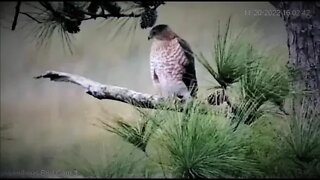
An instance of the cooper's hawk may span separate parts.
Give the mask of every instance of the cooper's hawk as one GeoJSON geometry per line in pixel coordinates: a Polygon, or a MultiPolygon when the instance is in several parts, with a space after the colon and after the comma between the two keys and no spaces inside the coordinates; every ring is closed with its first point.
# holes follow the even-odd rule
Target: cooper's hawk
{"type": "Polygon", "coordinates": [[[191,97],[195,97],[198,89],[193,53],[188,43],[177,35],[168,25],[161,24],[156,26],[151,29],[149,35],[148,40],[154,39],[151,47],[150,58],[150,63],[151,77],[154,85],[156,89],[160,92],[162,96],[169,97],[177,97],[181,99],[186,100],[190,99],[191,97]]]}

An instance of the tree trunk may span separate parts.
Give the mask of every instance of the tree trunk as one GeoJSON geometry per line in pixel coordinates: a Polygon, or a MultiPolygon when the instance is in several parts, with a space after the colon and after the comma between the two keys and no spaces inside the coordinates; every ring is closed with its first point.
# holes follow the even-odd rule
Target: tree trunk
{"type": "Polygon", "coordinates": [[[287,43],[289,51],[289,60],[288,64],[293,73],[293,91],[294,89],[293,108],[294,112],[300,111],[302,106],[305,108],[316,110],[320,110],[320,2],[312,1],[301,1],[281,2],[269,2],[273,5],[281,12],[281,16],[285,22],[288,38],[287,43]]]}

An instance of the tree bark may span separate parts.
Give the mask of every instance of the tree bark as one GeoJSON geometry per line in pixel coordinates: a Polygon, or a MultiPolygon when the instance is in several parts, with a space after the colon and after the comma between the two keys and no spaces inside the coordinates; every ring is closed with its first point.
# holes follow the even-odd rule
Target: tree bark
{"type": "Polygon", "coordinates": [[[293,1],[289,2],[277,1],[272,1],[271,4],[280,10],[282,18],[285,22],[288,39],[287,44],[289,51],[289,58],[288,65],[293,73],[293,83],[292,83],[294,92],[293,103],[293,107],[294,112],[301,110],[302,106],[310,110],[320,110],[320,2],[312,1],[293,1]]]}

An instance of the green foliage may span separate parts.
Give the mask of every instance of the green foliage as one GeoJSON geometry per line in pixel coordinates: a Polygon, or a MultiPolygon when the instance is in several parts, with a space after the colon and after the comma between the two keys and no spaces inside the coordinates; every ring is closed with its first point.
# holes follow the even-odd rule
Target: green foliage
{"type": "Polygon", "coordinates": [[[279,168],[281,172],[285,170],[282,169],[284,163],[287,169],[292,166],[286,161],[281,161],[283,158],[282,147],[280,129],[283,130],[284,124],[281,118],[276,118],[273,116],[265,116],[261,118],[255,123],[251,127],[252,132],[250,136],[250,148],[248,152],[248,155],[255,159],[258,163],[258,169],[264,173],[264,177],[280,177],[279,168]]]}
{"type": "Polygon", "coordinates": [[[260,174],[256,167],[256,162],[245,154],[248,149],[248,135],[245,131],[240,131],[234,132],[222,112],[209,112],[205,113],[199,112],[198,104],[196,102],[188,111],[187,113],[181,113],[160,111],[156,116],[159,120],[164,119],[170,119],[170,121],[160,127],[161,131],[160,136],[157,141],[164,152],[165,165],[168,169],[175,177],[186,178],[198,178],[236,177],[244,177],[259,176],[260,174]]]}
{"type": "Polygon", "coordinates": [[[211,58],[216,64],[216,71],[214,67],[213,67],[208,59],[204,57],[202,53],[199,54],[197,59],[221,86],[225,88],[230,85],[234,83],[238,82],[241,76],[246,73],[247,67],[252,63],[253,59],[253,50],[252,46],[240,38],[242,34],[240,32],[235,38],[231,36],[230,29],[230,24],[231,16],[226,25],[225,33],[221,34],[220,31],[220,22],[218,25],[218,33],[215,42],[214,47],[211,58]]]}
{"type": "Polygon", "coordinates": [[[290,147],[291,151],[297,156],[295,157],[301,161],[309,162],[313,159],[320,157],[320,132],[319,128],[320,123],[318,119],[316,120],[315,118],[305,119],[304,118],[295,116],[296,117],[291,118],[289,135],[287,136],[286,137],[286,141],[290,147]]]}
{"type": "MultiPolygon", "coordinates": [[[[181,113],[170,111],[157,111],[152,115],[153,119],[164,123],[159,127],[158,132],[150,142],[151,146],[158,151],[150,152],[152,154],[161,152],[161,161],[167,174],[172,174],[173,177],[195,178],[196,177],[215,177],[295,177],[315,177],[319,176],[319,119],[307,120],[303,114],[299,115],[300,119],[297,124],[295,121],[286,121],[283,116],[276,116],[272,113],[264,116],[260,116],[256,122],[249,127],[238,123],[237,131],[234,131],[234,126],[230,126],[230,122],[234,120],[238,122],[240,118],[249,115],[253,109],[247,108],[243,108],[241,112],[243,116],[234,116],[232,113],[225,117],[225,112],[221,111],[209,111],[204,113],[196,102],[187,112],[181,113]],[[289,129],[285,128],[289,124],[289,129]]],[[[245,107],[250,105],[242,105],[245,107]]]]}
{"type": "Polygon", "coordinates": [[[251,127],[253,132],[251,138],[251,155],[259,162],[259,166],[265,173],[265,177],[303,177],[314,178],[320,176],[320,144],[319,134],[320,132],[320,119],[314,115],[307,115],[308,110],[303,107],[300,111],[286,118],[282,117],[274,118],[267,116],[260,120],[251,127]]]}
{"type": "Polygon", "coordinates": [[[311,177],[320,176],[320,118],[318,114],[320,110],[311,111],[303,107],[293,114],[289,119],[289,123],[288,133],[284,135],[283,142],[285,145],[284,151],[287,158],[291,160],[297,167],[299,171],[295,171],[294,175],[302,177],[311,177]],[[314,112],[311,115],[310,112],[314,112]]]}
{"type": "Polygon", "coordinates": [[[237,119],[246,124],[250,124],[264,114],[264,111],[260,109],[266,102],[271,102],[279,107],[283,111],[284,100],[289,96],[289,80],[288,71],[284,65],[276,68],[274,66],[275,64],[279,65],[282,57],[279,54],[273,55],[271,51],[262,53],[246,40],[247,36],[242,32],[233,37],[230,32],[230,17],[223,33],[220,32],[220,26],[218,26],[218,33],[212,53],[211,61],[215,61],[216,67],[213,67],[208,59],[201,53],[196,57],[203,66],[220,85],[223,89],[231,88],[233,84],[239,84],[240,90],[236,93],[241,96],[233,103],[233,110],[235,119],[237,119]]]}
{"type": "MultiPolygon", "coordinates": [[[[240,84],[240,102],[236,108],[236,114],[242,114],[242,112],[248,112],[249,109],[251,109],[251,114],[248,114],[246,120],[245,118],[243,122],[247,124],[251,124],[258,118],[264,114],[264,111],[260,108],[269,101],[276,105],[282,110],[285,100],[289,94],[289,80],[284,67],[277,71],[271,70],[271,67],[265,66],[267,65],[260,61],[251,64],[251,67],[248,68],[245,74],[241,77],[240,84]]],[[[262,57],[263,60],[271,60],[265,57],[262,57]]]]}
{"type": "MultiPolygon", "coordinates": [[[[156,130],[157,126],[152,120],[151,118],[147,119],[148,118],[143,118],[138,122],[136,126],[134,126],[120,119],[114,119],[112,123],[105,122],[100,120],[101,123],[104,129],[112,133],[114,133],[121,137],[126,141],[132,144],[143,151],[144,152],[146,151],[146,147],[149,140],[151,136],[154,132],[156,130]]],[[[141,113],[142,117],[145,114],[141,113]]]]}
{"type": "Polygon", "coordinates": [[[76,146],[71,150],[66,153],[67,161],[64,161],[64,166],[68,169],[72,170],[76,170],[77,174],[84,177],[95,178],[112,178],[135,177],[144,177],[147,175],[145,171],[145,165],[146,159],[144,155],[135,148],[129,147],[124,144],[118,144],[112,148],[108,147],[105,143],[90,143],[88,144],[83,144],[76,146]]]}
{"type": "Polygon", "coordinates": [[[241,79],[241,87],[243,88],[242,93],[243,98],[247,98],[259,100],[262,104],[267,101],[273,102],[277,104],[281,104],[288,95],[289,91],[289,83],[288,76],[284,68],[277,71],[271,70],[272,67],[266,65],[262,62],[265,61],[269,61],[276,62],[281,60],[275,57],[275,59],[273,60],[267,57],[263,56],[262,58],[263,61],[256,61],[246,72],[241,79]]]}
{"type": "Polygon", "coordinates": [[[234,128],[235,131],[241,123],[250,124],[263,115],[263,111],[259,111],[261,104],[260,102],[254,99],[243,99],[234,109],[231,118],[231,122],[232,124],[236,124],[234,128]]]}

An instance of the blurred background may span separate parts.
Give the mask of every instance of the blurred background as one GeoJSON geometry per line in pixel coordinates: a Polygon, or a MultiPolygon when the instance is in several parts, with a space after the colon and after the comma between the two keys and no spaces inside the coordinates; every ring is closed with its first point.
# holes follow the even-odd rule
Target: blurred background
{"type": "MultiPolygon", "coordinates": [[[[15,170],[33,168],[51,168],[56,157],[69,147],[88,142],[103,141],[110,147],[115,146],[111,142],[112,136],[102,129],[92,125],[98,117],[107,120],[114,117],[120,117],[130,121],[137,119],[137,112],[129,105],[109,100],[98,100],[86,94],[81,88],[71,84],[59,83],[54,83],[47,80],[36,80],[32,78],[48,70],[62,71],[82,75],[96,81],[107,84],[121,86],[145,93],[154,93],[149,73],[149,51],[151,42],[147,40],[148,29],[143,30],[138,26],[133,34],[121,30],[115,38],[109,38],[114,32],[112,24],[93,20],[83,22],[79,33],[75,35],[72,42],[74,50],[72,54],[63,51],[63,47],[58,36],[52,38],[52,42],[50,46],[44,49],[34,47],[34,38],[29,34],[35,24],[27,20],[25,16],[20,15],[17,28],[14,32],[11,28],[16,2],[0,2],[1,25],[0,36],[1,42],[1,125],[7,125],[11,127],[5,131],[1,131],[1,136],[12,140],[1,140],[1,170],[11,169],[15,170]]],[[[239,31],[244,28],[250,29],[251,37],[256,46],[263,48],[278,48],[286,50],[286,35],[285,26],[280,17],[274,16],[250,16],[245,14],[245,10],[274,9],[268,2],[168,2],[163,6],[159,6],[157,24],[163,23],[168,25],[182,37],[189,42],[195,53],[202,52],[209,56],[219,20],[223,26],[231,14],[231,31],[239,31]]],[[[204,91],[209,82],[214,82],[197,62],[196,66],[199,83],[200,91],[204,91]]]]}

